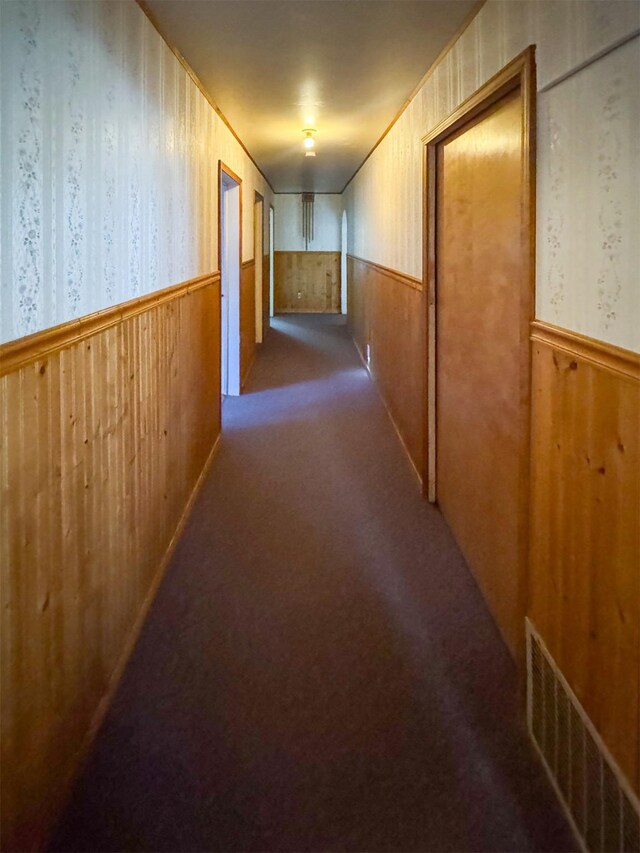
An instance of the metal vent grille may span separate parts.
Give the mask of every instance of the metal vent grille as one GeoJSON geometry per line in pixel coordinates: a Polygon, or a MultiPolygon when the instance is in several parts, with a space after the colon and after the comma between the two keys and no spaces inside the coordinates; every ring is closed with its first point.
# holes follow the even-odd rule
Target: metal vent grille
{"type": "Polygon", "coordinates": [[[530,733],[574,831],[584,850],[593,853],[640,853],[640,808],[637,799],[531,622],[527,619],[527,652],[528,670],[527,713],[530,733]]]}

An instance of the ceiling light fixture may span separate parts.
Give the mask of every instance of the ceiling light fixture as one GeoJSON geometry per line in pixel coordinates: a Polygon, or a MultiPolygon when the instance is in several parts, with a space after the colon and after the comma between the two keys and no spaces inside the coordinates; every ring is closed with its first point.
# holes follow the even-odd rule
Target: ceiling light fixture
{"type": "Polygon", "coordinates": [[[302,131],[305,135],[303,142],[304,148],[308,150],[313,149],[315,146],[314,134],[317,132],[314,128],[306,128],[302,131]]]}
{"type": "Polygon", "coordinates": [[[305,152],[305,157],[316,157],[316,152],[312,150],[309,150],[305,152]]]}

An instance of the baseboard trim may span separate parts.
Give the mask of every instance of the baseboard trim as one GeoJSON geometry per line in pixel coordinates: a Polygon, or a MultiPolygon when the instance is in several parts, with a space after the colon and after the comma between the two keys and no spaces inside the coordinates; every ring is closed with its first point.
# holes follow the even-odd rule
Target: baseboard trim
{"type": "Polygon", "coordinates": [[[352,341],[358,355],[385,409],[398,438],[408,460],[412,471],[416,478],[419,486],[422,490],[423,481],[419,471],[413,460],[403,437],[389,407],[380,390],[379,386],[373,373],[358,345],[356,340],[352,336],[352,341]]]}
{"type": "MultiPolygon", "coordinates": [[[[54,812],[60,817],[70,802],[74,784],[90,752],[96,737],[106,717],[114,698],[121,679],[138,640],[143,626],[158,591],[174,552],[180,539],[203,484],[211,468],[220,446],[221,433],[219,433],[197,479],[147,593],[125,642],[121,653],[109,680],[107,688],[94,713],[90,725],[74,758],[72,772],[61,786],[62,790],[59,800],[59,807],[54,812]]],[[[56,824],[38,848],[45,849],[56,824]]]]}

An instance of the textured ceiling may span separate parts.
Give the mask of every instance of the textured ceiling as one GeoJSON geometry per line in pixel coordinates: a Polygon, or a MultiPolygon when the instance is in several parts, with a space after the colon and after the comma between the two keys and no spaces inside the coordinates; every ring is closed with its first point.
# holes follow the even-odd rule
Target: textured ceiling
{"type": "Polygon", "coordinates": [[[477,0],[147,0],[146,5],[166,39],[184,56],[277,192],[340,192],[407,99],[417,83],[477,5],[477,0]],[[316,158],[304,158],[301,132],[310,119],[316,128],[316,158]]]}

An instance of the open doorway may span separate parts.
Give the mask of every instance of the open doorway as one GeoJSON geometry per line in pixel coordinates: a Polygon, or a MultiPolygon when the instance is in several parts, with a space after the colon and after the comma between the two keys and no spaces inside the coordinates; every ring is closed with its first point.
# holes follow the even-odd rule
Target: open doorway
{"type": "Polygon", "coordinates": [[[342,214],[341,233],[341,280],[342,284],[341,297],[341,313],[345,316],[348,312],[347,287],[347,262],[348,246],[347,213],[345,209],[342,214]]]}
{"type": "Polygon", "coordinates": [[[275,217],[274,207],[270,205],[269,210],[269,316],[274,318],[274,235],[275,231],[274,224],[274,215],[275,217]]]}
{"type": "Polygon", "coordinates": [[[255,271],[255,337],[256,343],[262,343],[264,335],[263,296],[263,259],[264,225],[263,215],[264,207],[264,197],[255,190],[254,203],[254,249],[255,271]]]}
{"type": "Polygon", "coordinates": [[[221,278],[221,393],[223,397],[228,395],[239,396],[241,389],[240,362],[240,277],[241,255],[241,179],[219,160],[219,207],[218,212],[219,234],[218,247],[221,278]]]}

